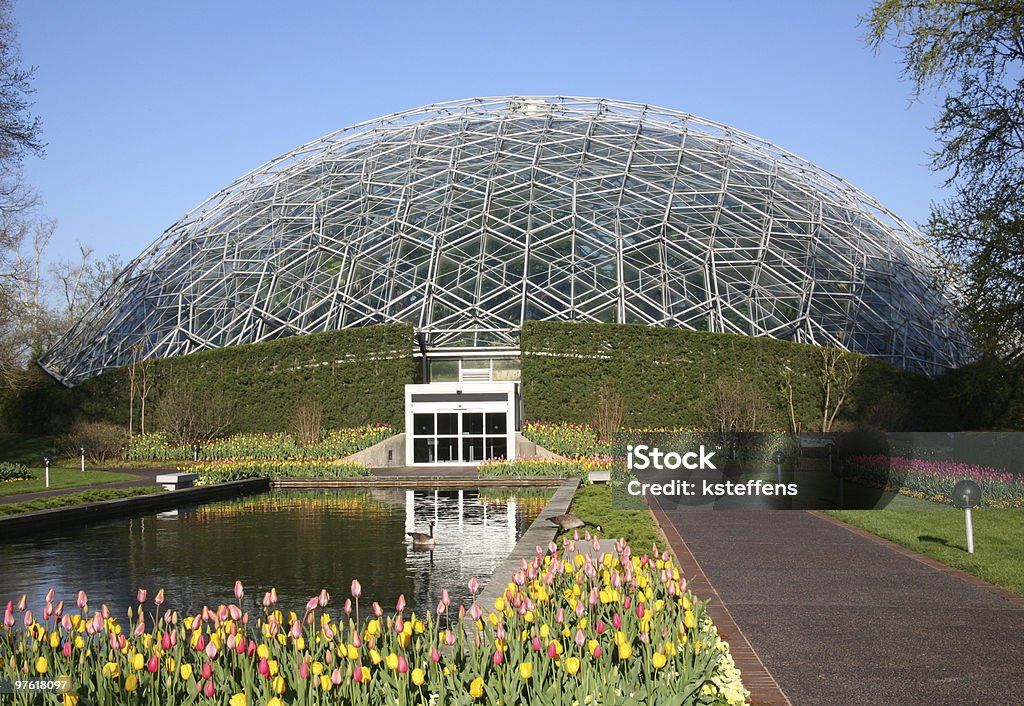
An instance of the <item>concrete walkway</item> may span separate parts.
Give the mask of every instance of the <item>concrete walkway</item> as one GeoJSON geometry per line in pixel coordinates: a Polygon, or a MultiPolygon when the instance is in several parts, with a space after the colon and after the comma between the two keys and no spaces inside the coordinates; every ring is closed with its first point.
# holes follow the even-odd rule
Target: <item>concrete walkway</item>
{"type": "Polygon", "coordinates": [[[655,512],[682,563],[692,562],[686,574],[706,576],[708,586],[693,585],[699,596],[713,598],[712,617],[721,628],[732,620],[785,695],[769,696],[771,689],[750,688],[755,703],[827,704],[904,704],[1024,703],[1024,599],[817,513],[798,511],[673,512],[655,512]]]}

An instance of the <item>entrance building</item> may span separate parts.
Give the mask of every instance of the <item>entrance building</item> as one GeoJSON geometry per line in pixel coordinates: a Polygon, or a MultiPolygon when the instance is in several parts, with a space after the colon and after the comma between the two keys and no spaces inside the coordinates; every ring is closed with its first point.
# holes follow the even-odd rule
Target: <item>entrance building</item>
{"type": "Polygon", "coordinates": [[[475,465],[486,459],[514,459],[517,424],[517,384],[513,382],[438,382],[427,384],[406,385],[406,462],[412,465],[475,465]]]}

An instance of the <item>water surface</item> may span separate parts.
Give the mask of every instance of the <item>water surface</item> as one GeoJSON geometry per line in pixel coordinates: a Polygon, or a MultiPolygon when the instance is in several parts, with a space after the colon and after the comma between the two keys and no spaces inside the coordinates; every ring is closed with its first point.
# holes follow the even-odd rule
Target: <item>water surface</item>
{"type": "Polygon", "coordinates": [[[74,527],[0,543],[0,600],[3,604],[26,593],[34,610],[40,611],[46,591],[52,587],[71,606],[79,589],[87,591],[91,609],[106,603],[120,616],[134,603],[137,588],[166,589],[167,607],[189,612],[234,601],[232,590],[236,578],[245,584],[247,607],[253,608],[270,587],[276,587],[283,606],[297,611],[322,588],[329,590],[336,610],[349,595],[352,579],[359,579],[364,594],[359,604],[364,612],[374,600],[390,609],[401,593],[414,608],[433,610],[446,587],[455,602],[468,600],[467,580],[475,575],[483,586],[536,516],[554,491],[490,488],[477,490],[435,490],[377,489],[362,491],[275,491],[159,514],[74,527]],[[431,552],[412,547],[406,531],[426,532],[432,520],[437,544],[431,552]]]}

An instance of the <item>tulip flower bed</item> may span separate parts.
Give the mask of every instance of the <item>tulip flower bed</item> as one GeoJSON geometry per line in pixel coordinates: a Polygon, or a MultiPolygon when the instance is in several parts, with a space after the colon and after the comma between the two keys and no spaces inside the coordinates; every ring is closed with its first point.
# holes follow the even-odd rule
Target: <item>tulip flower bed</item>
{"type": "Polygon", "coordinates": [[[612,457],[596,457],[575,458],[570,460],[564,459],[521,458],[510,461],[501,459],[485,461],[478,466],[478,478],[499,477],[529,478],[534,477],[552,477],[556,478],[585,477],[590,471],[611,469],[613,464],[612,457]]]}
{"type": "Polygon", "coordinates": [[[179,472],[199,473],[196,485],[207,485],[251,478],[267,477],[290,478],[338,478],[359,477],[373,475],[369,467],[362,463],[343,460],[273,460],[251,459],[232,459],[202,462],[179,468],[179,472]]]}
{"type": "Polygon", "coordinates": [[[525,437],[544,448],[567,458],[576,458],[600,455],[608,455],[611,451],[611,444],[609,440],[600,438],[599,433],[587,424],[578,424],[566,422],[526,421],[523,425],[522,432],[525,437]]]}
{"type": "Polygon", "coordinates": [[[3,462],[0,465],[0,482],[9,482],[21,480],[29,480],[35,478],[34,474],[24,465],[15,463],[3,462]]]}
{"type": "Polygon", "coordinates": [[[982,506],[1005,509],[1024,507],[1024,482],[1019,476],[1002,470],[981,466],[954,462],[874,455],[852,457],[847,461],[854,478],[872,485],[886,485],[890,488],[904,494],[920,497],[936,502],[951,504],[951,494],[953,487],[958,481],[966,479],[974,480],[982,489],[982,506]]]}
{"type": "MultiPolygon", "coordinates": [[[[236,602],[183,617],[165,607],[162,589],[149,603],[146,591],[139,590],[137,607],[123,624],[104,607],[92,612],[82,591],[71,611],[50,592],[40,621],[20,603],[7,603],[0,635],[0,680],[67,678],[72,690],[63,695],[63,704],[209,704],[282,706],[286,704],[420,705],[541,703],[546,704],[744,704],[747,696],[727,647],[666,552],[635,556],[624,541],[599,559],[574,551],[574,542],[566,542],[561,553],[554,544],[520,567],[493,606],[453,606],[444,594],[436,608],[410,614],[401,596],[393,612],[360,604],[361,586],[355,580],[341,610],[332,610],[327,590],[310,599],[300,614],[279,609],[275,590],[264,595],[262,614],[252,615],[243,610],[243,586],[235,582],[236,602]]],[[[10,696],[10,704],[34,704],[38,696],[25,690],[10,696]]],[[[473,578],[468,587],[475,598],[480,586],[473,578]]]]}
{"type": "MultiPolygon", "coordinates": [[[[358,427],[327,431],[313,444],[303,444],[295,435],[288,433],[253,433],[237,434],[222,438],[200,442],[200,458],[206,460],[235,459],[242,458],[272,461],[304,459],[332,459],[347,456],[369,447],[389,437],[394,433],[392,427],[386,424],[374,424],[358,427]]],[[[124,458],[141,461],[188,461],[194,459],[192,446],[174,444],[166,434],[158,433],[133,436],[124,458]]]]}

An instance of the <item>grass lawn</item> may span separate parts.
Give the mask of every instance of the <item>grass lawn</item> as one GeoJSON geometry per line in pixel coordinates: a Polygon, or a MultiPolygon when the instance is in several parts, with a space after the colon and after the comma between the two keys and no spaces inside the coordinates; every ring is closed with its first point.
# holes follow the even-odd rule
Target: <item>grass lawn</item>
{"type": "Polygon", "coordinates": [[[153,493],[166,492],[161,486],[142,486],[137,487],[118,489],[97,489],[53,497],[38,498],[34,500],[18,503],[0,504],[0,516],[11,515],[26,512],[91,503],[107,500],[124,498],[153,493]]]}
{"type": "MultiPolygon", "coordinates": [[[[83,472],[77,469],[59,468],[50,468],[50,489],[55,489],[129,481],[139,479],[136,475],[115,472],[87,470],[83,472]]],[[[32,468],[33,472],[38,478],[31,480],[21,480],[0,483],[0,497],[41,491],[46,490],[44,474],[44,470],[40,468],[32,468]]]]}
{"type": "Polygon", "coordinates": [[[975,534],[975,554],[967,554],[964,515],[963,511],[941,510],[829,511],[830,516],[861,528],[936,560],[974,575],[984,580],[1024,596],[1024,510],[974,509],[973,514],[975,534]]]}
{"type": "Polygon", "coordinates": [[[625,510],[614,507],[612,501],[612,488],[606,484],[581,485],[575,494],[569,511],[584,520],[602,526],[601,537],[606,538],[614,538],[625,537],[638,552],[648,551],[652,543],[657,542],[659,547],[666,544],[655,527],[653,517],[649,510],[625,510]]]}
{"type": "Polygon", "coordinates": [[[22,464],[26,466],[33,467],[42,465],[42,456],[50,455],[55,457],[55,442],[52,436],[32,436],[8,434],[0,434],[0,461],[22,464]]]}

